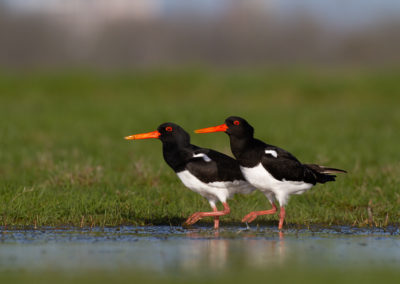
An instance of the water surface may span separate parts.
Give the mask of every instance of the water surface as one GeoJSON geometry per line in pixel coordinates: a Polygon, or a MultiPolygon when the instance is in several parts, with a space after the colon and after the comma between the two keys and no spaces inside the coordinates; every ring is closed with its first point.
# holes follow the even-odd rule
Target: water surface
{"type": "Polygon", "coordinates": [[[111,271],[141,269],[164,273],[173,273],[182,271],[225,270],[240,268],[261,268],[273,265],[277,266],[290,265],[305,265],[313,267],[326,266],[341,268],[352,267],[400,267],[400,233],[398,228],[378,229],[362,229],[346,227],[316,228],[297,230],[287,230],[282,234],[271,228],[259,228],[245,229],[238,227],[224,227],[218,232],[206,227],[187,229],[166,226],[97,228],[88,229],[68,228],[59,229],[45,228],[37,230],[2,230],[0,236],[0,271],[73,271],[102,270],[111,271]]]}

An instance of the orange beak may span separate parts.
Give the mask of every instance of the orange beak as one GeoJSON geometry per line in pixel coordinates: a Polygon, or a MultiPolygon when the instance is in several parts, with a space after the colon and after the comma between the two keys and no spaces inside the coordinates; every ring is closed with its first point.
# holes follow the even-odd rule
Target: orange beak
{"type": "Polygon", "coordinates": [[[222,124],[222,125],[200,129],[195,130],[194,132],[197,133],[203,133],[220,132],[220,131],[225,132],[228,128],[228,126],[226,124],[222,124]]]}
{"type": "Polygon", "coordinates": [[[161,135],[159,131],[155,131],[151,132],[139,134],[131,135],[130,136],[126,136],[125,139],[130,140],[146,139],[153,138],[159,138],[160,134],[161,135]]]}

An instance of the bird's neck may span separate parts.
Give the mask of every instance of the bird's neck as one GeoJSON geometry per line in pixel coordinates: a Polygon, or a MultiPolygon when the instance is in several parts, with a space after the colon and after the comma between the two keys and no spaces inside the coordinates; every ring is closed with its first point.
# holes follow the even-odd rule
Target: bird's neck
{"type": "Polygon", "coordinates": [[[260,162],[259,153],[256,141],[253,137],[243,137],[237,138],[239,137],[230,136],[231,149],[233,154],[241,166],[246,167],[254,167],[260,162]]]}
{"type": "Polygon", "coordinates": [[[176,172],[180,172],[180,171],[184,170],[186,158],[187,158],[185,152],[186,154],[185,147],[184,147],[175,143],[163,143],[163,155],[164,159],[169,166],[176,172]]]}
{"type": "Polygon", "coordinates": [[[240,159],[240,158],[249,146],[250,145],[253,138],[251,137],[242,137],[230,136],[230,144],[233,155],[237,158],[235,159],[240,159]]]}

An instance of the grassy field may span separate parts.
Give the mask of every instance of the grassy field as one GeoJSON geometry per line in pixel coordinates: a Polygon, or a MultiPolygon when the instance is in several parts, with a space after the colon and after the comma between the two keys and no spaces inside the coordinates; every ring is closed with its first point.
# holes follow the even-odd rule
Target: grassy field
{"type": "MultiPolygon", "coordinates": [[[[400,215],[400,156],[399,152],[400,130],[400,72],[324,71],[243,71],[177,70],[173,71],[147,71],[116,74],[97,74],[89,72],[66,72],[54,74],[18,75],[0,73],[0,224],[4,226],[60,226],[64,225],[85,226],[114,226],[124,224],[146,225],[151,224],[181,224],[192,212],[209,209],[208,201],[184,187],[163,161],[160,142],[156,140],[127,141],[122,138],[127,135],[155,130],[159,124],[169,121],[179,124],[192,133],[193,129],[220,124],[230,115],[244,116],[255,128],[257,137],[286,149],[303,161],[346,169],[349,173],[338,177],[336,182],[317,186],[304,195],[292,197],[287,208],[287,226],[318,224],[329,225],[333,224],[386,226],[398,224],[400,215]]],[[[250,211],[270,208],[266,198],[257,192],[247,196],[237,196],[229,202],[233,213],[221,219],[221,225],[240,222],[241,218],[250,211]]],[[[227,136],[222,133],[203,135],[192,134],[192,143],[231,154],[227,136]]],[[[255,224],[267,224],[277,226],[277,216],[265,216],[256,220],[255,224]]],[[[211,219],[202,221],[211,224],[211,219]]]]}

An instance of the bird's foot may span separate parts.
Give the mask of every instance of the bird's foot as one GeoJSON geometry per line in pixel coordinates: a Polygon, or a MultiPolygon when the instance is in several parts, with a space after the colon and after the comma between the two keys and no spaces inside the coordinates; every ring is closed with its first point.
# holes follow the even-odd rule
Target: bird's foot
{"type": "Polygon", "coordinates": [[[259,211],[255,211],[251,212],[245,216],[242,220],[242,222],[247,222],[249,223],[253,221],[257,218],[257,216],[263,215],[267,215],[276,213],[277,209],[275,204],[272,204],[273,208],[269,210],[259,211]]]}
{"type": "Polygon", "coordinates": [[[247,222],[248,223],[250,223],[256,219],[258,215],[256,212],[250,212],[250,213],[243,217],[242,222],[246,222],[247,225],[248,226],[247,222]]]}
{"type": "Polygon", "coordinates": [[[197,212],[193,214],[185,221],[184,225],[191,225],[197,222],[198,221],[203,218],[202,212],[197,212]]]}

